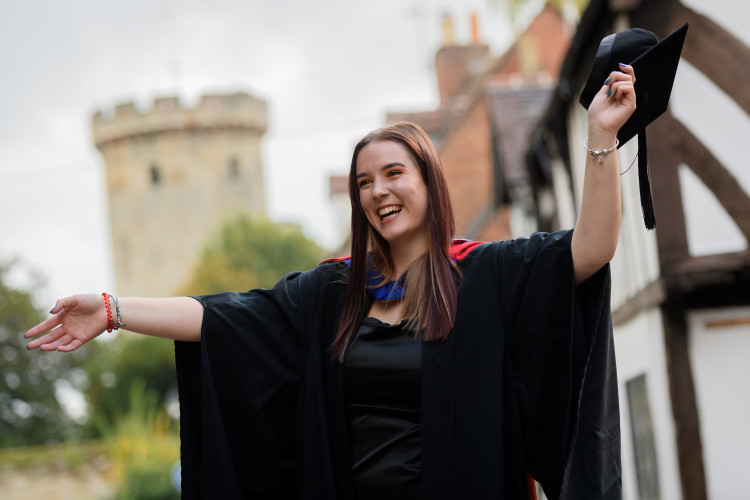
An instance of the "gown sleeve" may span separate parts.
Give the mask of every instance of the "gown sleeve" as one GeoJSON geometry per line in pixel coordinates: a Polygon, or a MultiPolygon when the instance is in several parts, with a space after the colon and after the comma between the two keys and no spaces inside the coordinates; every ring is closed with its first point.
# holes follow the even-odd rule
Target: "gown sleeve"
{"type": "Polygon", "coordinates": [[[613,499],[621,497],[620,438],[618,392],[609,297],[609,266],[605,266],[585,283],[575,286],[570,246],[572,231],[550,233],[536,233],[529,238],[506,242],[499,252],[503,319],[508,337],[507,350],[514,377],[527,471],[543,486],[549,499],[613,499]]]}
{"type": "Polygon", "coordinates": [[[334,264],[327,264],[305,273],[292,273],[286,276],[271,290],[255,290],[244,293],[226,293],[195,297],[205,307],[200,343],[175,342],[178,385],[180,400],[182,479],[183,498],[292,498],[296,496],[295,447],[296,413],[309,336],[309,326],[334,264]]]}

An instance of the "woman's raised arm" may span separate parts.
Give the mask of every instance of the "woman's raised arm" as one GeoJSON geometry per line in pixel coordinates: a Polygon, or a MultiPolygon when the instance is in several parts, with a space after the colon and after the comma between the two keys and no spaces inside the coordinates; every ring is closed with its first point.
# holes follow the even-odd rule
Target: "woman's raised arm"
{"type": "Polygon", "coordinates": [[[620,128],[632,114],[636,107],[636,98],[634,89],[635,75],[631,66],[621,66],[621,71],[612,73],[595,97],[588,109],[589,122],[588,137],[585,145],[591,151],[601,152],[598,154],[586,154],[586,161],[581,206],[571,245],[576,284],[579,284],[589,278],[611,260],[614,255],[618,240],[621,220],[621,202],[619,172],[619,167],[616,150],[617,134],[620,128]]]}
{"type": "MultiPolygon", "coordinates": [[[[104,332],[107,328],[108,320],[105,302],[101,295],[87,294],[73,296],[58,300],[54,308],[50,311],[51,317],[26,332],[25,337],[30,338],[48,332],[32,341],[26,346],[30,349],[40,348],[45,351],[56,350],[66,352],[72,351],[104,332]]],[[[189,297],[159,298],[125,298],[118,298],[122,324],[126,325],[127,330],[151,336],[184,341],[200,341],[203,315],[203,306],[196,300],[189,297]]]]}

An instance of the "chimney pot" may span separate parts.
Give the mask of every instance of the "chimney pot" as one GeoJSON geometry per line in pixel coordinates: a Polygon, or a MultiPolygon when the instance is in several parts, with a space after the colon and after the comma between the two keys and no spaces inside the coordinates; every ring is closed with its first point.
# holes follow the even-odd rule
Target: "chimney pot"
{"type": "Polygon", "coordinates": [[[480,43],[479,29],[478,22],[478,17],[475,12],[471,14],[471,43],[475,45],[481,44],[480,43]]]}
{"type": "Polygon", "coordinates": [[[455,41],[453,21],[451,14],[445,13],[443,16],[442,24],[443,32],[444,46],[451,46],[455,45],[455,41]]]}

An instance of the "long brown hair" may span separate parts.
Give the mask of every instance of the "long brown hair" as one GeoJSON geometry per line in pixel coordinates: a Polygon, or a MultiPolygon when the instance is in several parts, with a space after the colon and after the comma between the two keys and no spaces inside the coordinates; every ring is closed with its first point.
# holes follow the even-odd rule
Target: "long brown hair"
{"type": "Polygon", "coordinates": [[[393,280],[394,268],[388,243],[380,234],[371,227],[362,208],[356,176],[356,166],[358,155],[366,145],[379,141],[392,141],[402,144],[410,153],[417,164],[428,194],[428,248],[426,253],[414,262],[404,274],[406,291],[402,315],[409,320],[407,326],[420,333],[425,341],[445,340],[453,327],[457,306],[458,270],[449,254],[449,247],[455,232],[455,223],[446,181],[436,149],[426,133],[418,126],[409,122],[399,122],[371,132],[359,141],[354,150],[349,173],[349,193],[352,207],[351,226],[351,267],[345,300],[336,337],[332,344],[333,358],[342,363],[350,337],[356,327],[366,300],[367,256],[370,251],[370,263],[381,272],[384,282],[393,280]]]}

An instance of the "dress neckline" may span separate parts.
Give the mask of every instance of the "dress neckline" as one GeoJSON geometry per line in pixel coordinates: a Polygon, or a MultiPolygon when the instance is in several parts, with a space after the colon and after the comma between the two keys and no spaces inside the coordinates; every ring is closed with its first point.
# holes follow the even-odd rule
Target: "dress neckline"
{"type": "Polygon", "coordinates": [[[366,316],[362,321],[362,323],[367,324],[372,326],[395,327],[403,327],[406,323],[408,319],[402,319],[399,323],[391,324],[383,321],[375,317],[371,316],[366,316]]]}

